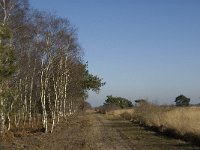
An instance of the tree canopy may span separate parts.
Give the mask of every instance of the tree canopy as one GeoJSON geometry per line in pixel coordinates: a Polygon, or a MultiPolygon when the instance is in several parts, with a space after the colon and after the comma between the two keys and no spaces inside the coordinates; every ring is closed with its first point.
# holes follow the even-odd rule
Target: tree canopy
{"type": "Polygon", "coordinates": [[[108,98],[106,99],[104,105],[113,104],[117,105],[115,106],[120,106],[122,108],[132,107],[133,105],[131,101],[125,98],[119,97],[114,97],[111,95],[106,97],[108,98]]]}
{"type": "Polygon", "coordinates": [[[189,106],[190,99],[183,95],[178,95],[180,96],[176,97],[175,102],[176,102],[176,106],[189,106]]]}
{"type": "Polygon", "coordinates": [[[101,80],[104,80],[100,78],[96,75],[90,74],[88,68],[88,64],[87,62],[85,66],[84,64],[84,79],[83,77],[84,81],[84,89],[89,90],[91,90],[97,93],[99,92],[101,87],[105,85],[106,83],[101,80]]]}
{"type": "Polygon", "coordinates": [[[16,71],[16,67],[15,60],[16,60],[13,48],[11,44],[10,45],[11,33],[12,35],[10,28],[2,23],[0,25],[0,81],[1,81],[8,78],[9,77],[16,71]]]}

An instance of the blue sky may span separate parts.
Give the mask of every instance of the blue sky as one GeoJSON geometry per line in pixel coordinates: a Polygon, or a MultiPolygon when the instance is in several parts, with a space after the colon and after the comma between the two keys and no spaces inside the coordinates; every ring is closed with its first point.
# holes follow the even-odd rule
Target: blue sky
{"type": "Polygon", "coordinates": [[[99,94],[91,93],[88,100],[94,107],[103,103],[107,95],[119,96],[134,100],[140,98],[146,98],[150,101],[156,102],[161,104],[172,103],[177,95],[183,94],[191,99],[191,103],[200,103],[200,25],[200,0],[83,0],[61,0],[57,1],[53,0],[30,0],[32,6],[39,9],[54,12],[59,16],[69,19],[71,23],[78,28],[78,32],[79,42],[85,53],[85,60],[89,62],[89,68],[90,72],[103,78],[107,83],[99,94]]]}

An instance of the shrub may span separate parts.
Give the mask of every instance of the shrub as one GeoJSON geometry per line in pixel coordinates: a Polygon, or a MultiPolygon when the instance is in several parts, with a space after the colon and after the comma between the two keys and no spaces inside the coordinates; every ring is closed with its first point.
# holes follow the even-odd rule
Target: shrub
{"type": "Polygon", "coordinates": [[[133,115],[133,121],[134,121],[140,124],[148,124],[150,126],[155,126],[153,125],[160,126],[160,118],[162,114],[162,112],[161,107],[158,106],[154,104],[146,103],[141,104],[143,105],[139,105],[136,109],[134,114],[133,115]]]}
{"type": "Polygon", "coordinates": [[[106,113],[114,110],[121,109],[120,107],[114,104],[108,104],[101,106],[95,109],[100,113],[106,114],[106,113]]]}
{"type": "Polygon", "coordinates": [[[122,112],[124,113],[120,114],[120,118],[121,117],[126,120],[132,120],[132,114],[128,112],[122,112]]]}

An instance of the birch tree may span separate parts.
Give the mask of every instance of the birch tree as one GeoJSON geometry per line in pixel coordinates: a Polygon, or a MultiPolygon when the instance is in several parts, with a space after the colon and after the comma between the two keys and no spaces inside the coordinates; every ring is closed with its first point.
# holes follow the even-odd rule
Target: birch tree
{"type": "Polygon", "coordinates": [[[54,127],[59,123],[62,118],[66,118],[79,110],[80,106],[87,96],[87,91],[90,90],[99,91],[101,86],[103,86],[102,79],[99,78],[90,74],[84,61],[81,47],[79,46],[76,28],[67,20],[48,13],[29,9],[29,4],[27,0],[0,0],[0,73],[0,131],[3,135],[5,129],[9,130],[15,128],[26,130],[33,128],[42,128],[44,132],[53,132],[54,127]],[[7,128],[5,128],[5,118],[8,120],[6,126],[7,128]],[[47,124],[51,124],[50,128],[47,124]]]}

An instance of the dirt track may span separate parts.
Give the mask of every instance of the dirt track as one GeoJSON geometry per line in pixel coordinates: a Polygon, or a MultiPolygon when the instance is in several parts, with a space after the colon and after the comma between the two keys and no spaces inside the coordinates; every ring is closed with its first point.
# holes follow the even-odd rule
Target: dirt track
{"type": "Polygon", "coordinates": [[[183,150],[191,150],[200,149],[200,147],[196,147],[191,145],[190,144],[183,141],[159,135],[155,132],[147,131],[143,128],[139,126],[128,121],[125,121],[119,118],[114,117],[112,116],[93,113],[93,114],[88,115],[90,121],[92,121],[91,123],[90,138],[90,143],[94,143],[90,147],[91,149],[98,150],[178,150],[176,149],[183,150]]]}
{"type": "Polygon", "coordinates": [[[88,117],[90,117],[91,125],[90,139],[89,139],[91,144],[90,147],[91,149],[104,150],[113,150],[117,149],[122,150],[129,150],[136,149],[135,145],[134,145],[130,139],[121,132],[120,128],[114,128],[114,127],[111,120],[104,115],[96,114],[92,114],[88,117]]]}
{"type": "Polygon", "coordinates": [[[0,143],[0,149],[31,149],[65,150],[135,150],[168,150],[178,149],[183,150],[191,150],[200,149],[200,147],[191,146],[191,145],[183,141],[170,138],[158,135],[153,132],[147,131],[140,127],[131,123],[131,122],[121,120],[121,119],[106,115],[98,114],[94,112],[91,112],[77,118],[73,118],[67,123],[63,123],[59,125],[52,134],[49,133],[45,134],[41,133],[37,133],[33,135],[25,136],[27,137],[16,138],[9,142],[0,143]]]}

